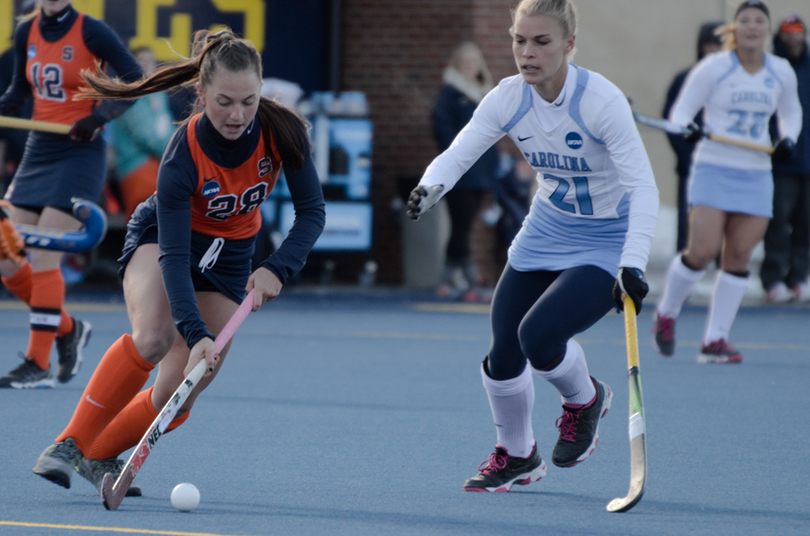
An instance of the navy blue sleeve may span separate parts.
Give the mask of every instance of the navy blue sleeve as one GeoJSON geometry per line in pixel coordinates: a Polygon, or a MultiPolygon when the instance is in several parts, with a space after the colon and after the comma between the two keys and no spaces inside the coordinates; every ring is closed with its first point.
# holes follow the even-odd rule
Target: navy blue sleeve
{"type": "MultiPolygon", "coordinates": [[[[82,36],[89,51],[99,58],[106,64],[110,66],[118,77],[125,82],[130,83],[139,80],[143,74],[141,69],[136,60],[124,45],[117,34],[103,22],[90,16],[85,16],[82,31],[82,36]]],[[[103,100],[94,109],[93,114],[100,122],[108,122],[123,114],[135,101],[103,100]]]]}
{"type": "Polygon", "coordinates": [[[190,348],[204,337],[215,338],[208,330],[200,315],[190,274],[191,218],[191,198],[197,186],[197,172],[191,154],[186,135],[186,126],[176,131],[166,148],[159,172],[157,184],[158,230],[160,254],[159,260],[163,276],[163,280],[175,325],[190,348]]]}
{"type": "Polygon", "coordinates": [[[442,152],[450,146],[460,131],[471,119],[475,106],[473,105],[466,109],[463,96],[455,89],[450,86],[444,86],[437,97],[433,112],[433,123],[434,135],[439,151],[442,152]]]}
{"type": "Polygon", "coordinates": [[[32,95],[32,90],[25,73],[27,59],[26,55],[27,43],[31,25],[33,21],[29,20],[18,25],[14,35],[14,69],[11,82],[5,93],[0,99],[0,115],[15,115],[19,110],[32,95]]]}
{"type": "Polygon", "coordinates": [[[321,187],[312,157],[307,148],[305,165],[299,170],[294,172],[287,164],[283,167],[295,211],[295,221],[282,245],[261,265],[274,273],[283,285],[302,269],[311,250],[324,228],[325,220],[325,204],[321,187]]]}

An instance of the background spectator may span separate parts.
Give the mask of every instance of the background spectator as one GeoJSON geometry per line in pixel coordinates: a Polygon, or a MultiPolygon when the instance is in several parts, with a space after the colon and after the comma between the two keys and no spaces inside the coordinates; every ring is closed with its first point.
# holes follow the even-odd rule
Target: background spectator
{"type": "MultiPolygon", "coordinates": [[[[682,136],[674,134],[668,134],[669,141],[676,154],[677,160],[676,170],[678,177],[677,203],[678,215],[677,242],[676,250],[680,251],[685,248],[688,231],[688,207],[687,198],[688,178],[692,155],[696,142],[687,140],[682,136]]],[[[702,25],[699,32],[697,46],[697,60],[699,61],[706,55],[720,51],[722,47],[720,37],[713,32],[723,23],[719,22],[707,22],[702,25]]],[[[669,88],[663,113],[663,118],[668,118],[671,110],[685,80],[691,69],[691,67],[676,75],[669,88]]],[[[695,124],[702,125],[702,111],[694,118],[695,124]]]]}
{"type": "Polygon", "coordinates": [[[773,215],[764,239],[765,255],[760,273],[761,282],[766,292],[766,302],[777,303],[791,301],[810,302],[810,290],[807,279],[810,268],[810,161],[810,54],[806,37],[806,25],[798,15],[792,14],[783,19],[774,38],[774,54],[787,59],[797,74],[799,98],[804,111],[802,130],[790,159],[786,161],[773,160],[774,194],[773,215]]]}
{"type": "MultiPolygon", "coordinates": [[[[158,168],[164,150],[174,129],[172,124],[173,116],[169,106],[169,96],[165,92],[148,95],[136,101],[129,110],[110,124],[114,151],[115,176],[127,221],[137,205],[155,192],[158,168]]],[[[142,48],[132,52],[146,76],[154,72],[156,65],[154,53],[148,48],[142,48]]]]}
{"type": "MultiPolygon", "coordinates": [[[[451,233],[446,252],[445,266],[437,292],[439,296],[455,298],[469,292],[464,298],[472,301],[478,299],[474,287],[481,287],[483,282],[472,260],[469,243],[472,226],[486,193],[494,190],[498,174],[499,162],[497,150],[493,147],[485,152],[445,197],[449,211],[451,224],[451,233]]],[[[435,138],[440,152],[444,152],[452,143],[458,133],[467,125],[479,103],[493,86],[492,78],[480,49],[474,43],[464,42],[455,49],[443,74],[444,87],[440,91],[433,110],[433,125],[435,138]]]]}

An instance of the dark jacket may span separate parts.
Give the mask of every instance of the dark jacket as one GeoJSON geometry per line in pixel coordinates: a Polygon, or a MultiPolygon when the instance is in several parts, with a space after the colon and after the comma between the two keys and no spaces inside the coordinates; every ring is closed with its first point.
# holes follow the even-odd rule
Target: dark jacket
{"type": "MultiPolygon", "coordinates": [[[[471,119],[478,104],[451,85],[445,85],[441,90],[437,98],[433,112],[433,119],[434,135],[440,152],[445,151],[452,143],[456,136],[471,119]]],[[[457,190],[462,189],[492,191],[496,183],[498,171],[499,159],[497,151],[494,146],[485,152],[471,168],[465,173],[453,188],[457,190]]]]}
{"type": "MultiPolygon", "coordinates": [[[[676,154],[677,159],[676,170],[679,176],[684,177],[689,173],[691,165],[691,159],[696,143],[687,141],[682,135],[668,133],[667,135],[671,146],[676,154]]],[[[691,68],[678,73],[672,82],[669,88],[663,112],[663,117],[668,120],[670,112],[691,69],[691,68]]],[[[702,125],[702,111],[697,114],[694,120],[697,124],[702,125]]]]}
{"type": "Polygon", "coordinates": [[[797,59],[789,58],[786,50],[779,39],[774,38],[774,54],[789,60],[798,79],[798,93],[803,112],[803,126],[790,160],[783,162],[773,161],[773,174],[786,175],[803,175],[810,178],[810,49],[805,42],[803,54],[797,59]]]}

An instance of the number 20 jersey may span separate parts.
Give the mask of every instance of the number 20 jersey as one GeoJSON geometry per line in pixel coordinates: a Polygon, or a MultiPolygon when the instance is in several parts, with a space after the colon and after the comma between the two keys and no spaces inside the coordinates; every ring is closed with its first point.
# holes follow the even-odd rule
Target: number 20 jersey
{"type": "Polygon", "coordinates": [[[85,18],[84,13],[80,13],[67,34],[55,42],[47,42],[39,30],[39,16],[32,22],[28,36],[26,76],[33,90],[34,102],[33,119],[68,125],[91,114],[94,102],[90,100],[74,101],[73,97],[78,93],[78,87],[84,83],[80,73],[84,68],[95,72],[97,57],[89,51],[83,39],[82,28],[85,18]]]}

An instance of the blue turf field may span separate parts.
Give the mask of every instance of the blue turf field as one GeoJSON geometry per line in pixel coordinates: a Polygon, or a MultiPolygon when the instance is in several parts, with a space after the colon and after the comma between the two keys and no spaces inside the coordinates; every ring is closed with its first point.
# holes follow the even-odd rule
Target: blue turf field
{"type": "MultiPolygon", "coordinates": [[[[538,483],[502,494],[463,493],[460,487],[494,448],[495,433],[478,369],[490,341],[485,307],[448,307],[395,292],[369,295],[289,292],[244,322],[220,376],[198,401],[186,426],[162,438],[135,481],[144,488],[144,498],[126,498],[117,512],[105,511],[94,489],[77,475],[70,490],[61,489],[30,472],[39,454],[65,426],[102,352],[130,326],[120,302],[68,302],[68,309],[94,325],[84,367],[74,381],[51,390],[28,391],[0,390],[3,432],[0,436],[0,534],[13,536],[122,534],[297,535],[454,535],[549,534],[553,535],[810,534],[810,465],[808,461],[810,389],[810,309],[801,307],[744,307],[731,335],[746,358],[738,367],[695,364],[706,308],[686,308],[677,327],[679,347],[675,358],[665,359],[655,353],[649,333],[651,301],[639,317],[641,372],[647,416],[649,471],[647,492],[641,502],[625,515],[605,512],[609,500],[626,495],[629,483],[626,362],[622,316],[611,314],[580,337],[593,375],[612,385],[615,404],[603,422],[600,444],[592,458],[571,470],[549,466],[549,475],[538,483]],[[202,494],[201,504],[193,513],[178,513],[168,501],[172,487],[181,481],[194,483],[202,494]]],[[[0,373],[12,369],[27,340],[27,313],[10,301],[0,301],[0,373]]],[[[561,400],[552,387],[536,379],[535,432],[541,453],[548,460],[555,440],[561,400]]]]}

